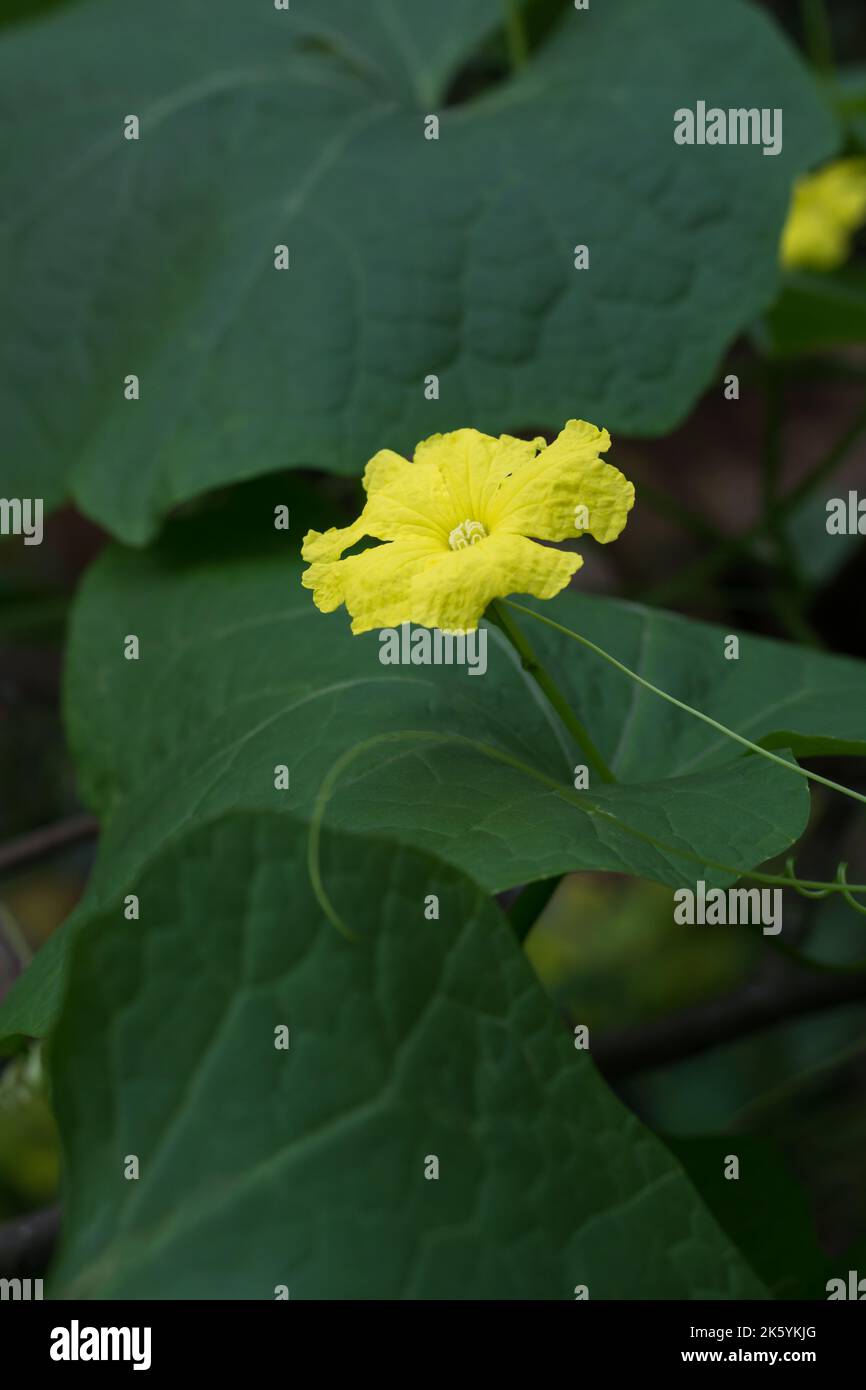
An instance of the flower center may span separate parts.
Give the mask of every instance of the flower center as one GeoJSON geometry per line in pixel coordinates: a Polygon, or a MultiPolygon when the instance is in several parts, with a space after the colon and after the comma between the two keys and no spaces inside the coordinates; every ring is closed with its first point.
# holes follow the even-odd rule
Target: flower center
{"type": "Polygon", "coordinates": [[[452,530],[449,535],[449,545],[452,550],[459,550],[475,544],[488,536],[487,530],[480,521],[467,519],[452,530]]]}

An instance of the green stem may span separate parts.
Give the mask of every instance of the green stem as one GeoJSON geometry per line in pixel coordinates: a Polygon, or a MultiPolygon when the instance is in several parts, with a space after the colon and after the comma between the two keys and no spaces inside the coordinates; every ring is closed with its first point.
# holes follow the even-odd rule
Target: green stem
{"type": "Polygon", "coordinates": [[[512,69],[516,72],[527,63],[529,55],[528,42],[522,14],[517,0],[503,0],[506,12],[506,29],[509,57],[512,69]]]}
{"type": "Polygon", "coordinates": [[[824,646],[821,637],[802,612],[799,604],[787,590],[780,590],[771,597],[772,606],[780,623],[794,641],[821,650],[824,646]]]}
{"type": "MultiPolygon", "coordinates": [[[[841,975],[862,975],[866,970],[866,961],[862,960],[850,963],[827,962],[810,956],[784,942],[781,938],[762,935],[761,939],[766,947],[784,956],[799,967],[824,974],[841,975]]],[[[756,930],[761,931],[759,925],[756,930]]]]}
{"type": "Polygon", "coordinates": [[[800,505],[820,483],[824,482],[836,469],[866,429],[866,404],[864,404],[851,423],[842,433],[823,459],[803,478],[801,482],[782,498],[780,506],[783,515],[788,515],[800,505]]]}
{"type": "Polygon", "coordinates": [[[675,707],[689,714],[754,753],[810,781],[817,783],[866,805],[866,796],[787,760],[777,755],[731,730],[722,724],[656,686],[619,661],[609,653],[586,637],[512,600],[503,600],[507,606],[532,617],[562,634],[570,637],[606,661],[638,684],[675,707]]]}
{"type": "Polygon", "coordinates": [[[780,507],[779,486],[781,477],[782,459],[783,387],[772,365],[767,365],[765,381],[766,415],[764,446],[762,464],[762,525],[765,533],[772,539],[777,551],[783,575],[794,592],[800,588],[796,561],[784,523],[780,507]]]}
{"type": "Polygon", "coordinates": [[[34,594],[0,598],[0,632],[7,634],[23,630],[37,630],[62,626],[66,620],[71,604],[71,598],[65,595],[46,595],[34,594]]]}
{"type": "Polygon", "coordinates": [[[776,549],[779,565],[779,582],[773,586],[770,598],[781,623],[795,640],[815,645],[814,634],[805,635],[809,630],[802,613],[805,595],[797,557],[780,505],[779,490],[782,466],[782,432],[784,388],[773,362],[766,362],[764,376],[766,416],[762,462],[762,527],[776,549]]]}
{"type": "MultiPolygon", "coordinates": [[[[583,724],[573,711],[551,676],[539,661],[524,634],[503,609],[501,601],[492,601],[485,616],[499,627],[519,655],[524,670],[533,678],[587,758],[592,769],[607,783],[613,783],[617,780],[583,724]]],[[[509,607],[519,607],[510,603],[509,607]]]]}
{"type": "Polygon", "coordinates": [[[528,936],[548,904],[561,881],[559,876],[527,884],[520,892],[515,901],[508,910],[507,914],[518,941],[522,943],[528,936]]]}
{"type": "Polygon", "coordinates": [[[834,67],[832,31],[827,12],[823,0],[801,0],[801,11],[806,47],[811,62],[816,71],[826,76],[832,75],[834,67]]]}
{"type": "Polygon", "coordinates": [[[762,520],[765,527],[770,526],[777,499],[777,491],[781,465],[781,427],[782,421],[781,398],[781,387],[772,366],[768,365],[765,370],[765,393],[766,415],[762,464],[762,520]]]}
{"type": "MultiPolygon", "coordinates": [[[[741,535],[732,537],[672,580],[666,581],[651,591],[644,601],[653,604],[667,603],[717,574],[726,563],[750,548],[766,532],[763,518],[741,535]]],[[[833,473],[866,429],[866,405],[864,405],[825,456],[797,485],[781,498],[778,509],[780,523],[788,518],[816,487],[833,473]]]]}
{"type": "MultiPolygon", "coordinates": [[[[677,522],[690,531],[699,539],[717,544],[723,543],[726,538],[718,527],[678,499],[649,482],[645,478],[641,478],[639,483],[641,502],[649,504],[659,515],[677,522]]],[[[630,476],[637,477],[637,471],[630,476]]]]}

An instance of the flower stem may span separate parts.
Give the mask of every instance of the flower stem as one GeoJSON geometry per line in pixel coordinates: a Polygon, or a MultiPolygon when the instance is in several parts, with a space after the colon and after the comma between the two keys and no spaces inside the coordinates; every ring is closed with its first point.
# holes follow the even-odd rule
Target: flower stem
{"type": "MultiPolygon", "coordinates": [[[[729,561],[750,550],[751,545],[764,534],[765,524],[762,516],[756,523],[739,535],[728,538],[692,565],[681,571],[674,578],[664,581],[651,590],[645,600],[653,605],[669,603],[682,596],[693,594],[695,587],[702,585],[715,576],[729,561]]],[[[793,519],[798,508],[822,483],[834,473],[866,429],[866,405],[864,405],[838,438],[829,451],[801,481],[778,500],[779,522],[788,523],[793,519]]]]}
{"type": "Polygon", "coordinates": [[[559,632],[574,639],[603,659],[641,686],[672,705],[689,714],[751,751],[799,776],[822,785],[866,805],[866,796],[787,760],[738,734],[695,708],[679,700],[645,679],[586,637],[528,608],[509,600],[503,600],[507,606],[532,617],[559,632]]]}
{"type": "MultiPolygon", "coordinates": [[[[539,661],[522,631],[503,609],[501,601],[495,600],[487,608],[486,617],[498,626],[519,655],[523,669],[533,678],[587,758],[591,768],[607,783],[614,783],[616,779],[585,727],[575,714],[549,673],[539,661]]],[[[508,607],[520,607],[509,602],[508,607]]]]}
{"type": "Polygon", "coordinates": [[[806,46],[809,58],[816,71],[823,76],[832,76],[834,70],[833,37],[829,17],[823,0],[801,0],[801,14],[806,46]]]}
{"type": "Polygon", "coordinates": [[[555,876],[550,878],[533,882],[523,887],[515,900],[507,910],[506,914],[519,942],[524,942],[547,906],[561,881],[561,876],[555,876]]]}
{"type": "Polygon", "coordinates": [[[518,0],[504,0],[506,15],[506,29],[509,58],[513,72],[516,72],[525,65],[528,59],[528,45],[523,17],[519,7],[518,0]]]}

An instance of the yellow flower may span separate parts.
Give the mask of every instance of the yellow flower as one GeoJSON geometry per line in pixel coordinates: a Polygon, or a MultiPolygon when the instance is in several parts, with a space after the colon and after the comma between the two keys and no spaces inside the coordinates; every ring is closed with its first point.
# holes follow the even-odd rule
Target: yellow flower
{"type": "Polygon", "coordinates": [[[497,439],[468,428],[429,438],[418,445],[412,463],[390,450],[382,450],[368,462],[363,480],[368,499],[360,516],[351,526],[306,534],[301,552],[310,565],[301,578],[320,610],[330,612],[344,602],[351,616],[354,634],[407,622],[457,633],[474,630],[491,600],[517,592],[548,600],[565,587],[583,558],[535,542],[564,540],[587,532],[604,544],[620,535],[634,500],[634,486],[616,469],[598,457],[611,446],[608,433],[582,421],[571,420],[550,447],[542,438],[527,441],[504,435],[497,439]],[[367,536],[385,543],[342,558],[345,552],[367,536]]]}
{"type": "Polygon", "coordinates": [[[830,270],[840,266],[849,256],[853,234],[866,220],[866,159],[857,157],[835,161],[816,173],[802,178],[796,182],[780,248],[781,261],[785,267],[830,270]]]}

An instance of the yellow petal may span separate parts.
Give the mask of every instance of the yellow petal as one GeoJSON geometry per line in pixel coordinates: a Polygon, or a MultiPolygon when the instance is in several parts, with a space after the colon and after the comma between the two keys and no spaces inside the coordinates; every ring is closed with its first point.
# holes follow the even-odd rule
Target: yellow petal
{"type": "Polygon", "coordinates": [[[492,599],[516,593],[547,599],[560,592],[583,562],[579,555],[555,550],[517,535],[496,534],[462,550],[450,552],[432,565],[417,569],[411,582],[409,607],[402,618],[426,627],[437,627],[449,632],[465,632],[475,628],[492,599]]]}
{"type": "Polygon", "coordinates": [[[617,469],[601,460],[598,455],[610,447],[609,433],[583,421],[571,420],[554,443],[524,461],[502,482],[487,511],[489,529],[550,540],[565,540],[588,532],[598,541],[606,543],[615,539],[623,529],[634,500],[634,488],[617,469]]]}
{"type": "Polygon", "coordinates": [[[533,458],[545,441],[541,438],[531,441],[502,436],[497,439],[469,427],[448,433],[434,435],[418,444],[415,453],[415,466],[434,467],[442,481],[450,502],[451,528],[466,520],[477,520],[486,524],[486,511],[504,478],[516,467],[533,458]]]}
{"type": "Polygon", "coordinates": [[[368,496],[362,519],[366,515],[369,534],[388,540],[397,539],[402,535],[437,536],[445,543],[454,524],[448,492],[437,469],[416,457],[412,463],[390,450],[382,450],[367,463],[363,481],[368,496]]]}
{"type": "Polygon", "coordinates": [[[856,157],[835,161],[816,173],[798,180],[794,188],[788,216],[781,239],[780,258],[786,268],[803,268],[830,270],[842,264],[850,253],[852,234],[866,219],[866,159],[856,157]]]}
{"type": "Polygon", "coordinates": [[[301,553],[303,559],[313,563],[325,563],[337,561],[344,551],[350,548],[369,533],[366,527],[364,513],[361,517],[349,526],[344,528],[330,528],[324,533],[313,530],[308,531],[303,539],[301,553]]]}
{"type": "Polygon", "coordinates": [[[821,205],[837,223],[850,231],[860,225],[866,216],[866,159],[857,157],[835,161],[808,180],[814,201],[821,205]]]}
{"type": "Polygon", "coordinates": [[[448,494],[435,466],[411,463],[392,451],[383,449],[368,462],[363,479],[367,500],[359,518],[347,528],[331,528],[323,533],[311,531],[303,538],[302,557],[309,561],[334,561],[364,537],[387,541],[414,537],[447,548],[449,532],[454,527],[448,494]]]}
{"type": "Polygon", "coordinates": [[[302,555],[312,563],[301,579],[324,612],[346,603],[355,633],[408,622],[459,633],[475,629],[490,601],[516,592],[546,599],[558,594],[583,562],[580,556],[553,550],[529,538],[559,540],[589,532],[602,542],[612,540],[623,530],[635,491],[619,471],[598,456],[611,445],[608,433],[584,422],[572,420],[549,448],[542,439],[494,438],[469,428],[421,441],[411,462],[390,450],[382,450],[368,464],[363,481],[368,496],[361,516],[351,526],[306,534],[302,555]],[[342,559],[343,553],[365,537],[384,542],[342,559]]]}
{"type": "Polygon", "coordinates": [[[394,627],[410,619],[410,588],[413,577],[451,552],[420,537],[407,537],[401,540],[372,546],[356,555],[340,560],[314,562],[302,575],[302,584],[313,591],[314,601],[321,611],[330,612],[344,602],[352,618],[352,632],[359,633],[381,627],[394,627]]]}

